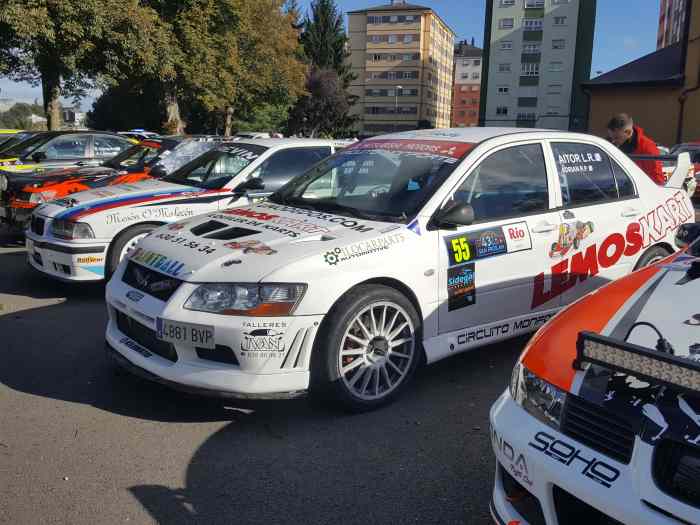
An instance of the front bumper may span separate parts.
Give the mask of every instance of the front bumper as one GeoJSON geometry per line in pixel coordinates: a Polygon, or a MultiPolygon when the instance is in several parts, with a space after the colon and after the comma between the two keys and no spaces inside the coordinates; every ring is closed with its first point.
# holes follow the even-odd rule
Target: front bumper
{"type": "Polygon", "coordinates": [[[88,243],[76,243],[40,236],[28,229],[25,234],[28,263],[35,269],[51,277],[65,281],[102,281],[105,276],[105,267],[107,250],[109,245],[107,241],[96,241],[88,243]]]}
{"type": "Polygon", "coordinates": [[[310,374],[309,370],[311,349],[323,315],[265,318],[255,318],[219,315],[185,310],[181,307],[197,285],[184,282],[167,303],[126,285],[121,279],[125,265],[123,263],[108,284],[106,291],[109,319],[105,337],[108,346],[119,362],[137,374],[182,390],[222,396],[249,398],[286,398],[300,396],[309,389],[310,374]],[[162,342],[156,337],[157,318],[213,327],[217,358],[197,347],[162,342]],[[277,338],[275,351],[261,351],[252,345],[250,333],[262,327],[274,327],[277,338]]]}
{"type": "Polygon", "coordinates": [[[681,523],[700,523],[700,510],[683,503],[660,491],[652,480],[651,469],[654,448],[637,439],[630,464],[622,464],[541,423],[516,404],[507,390],[493,406],[490,413],[491,438],[497,464],[491,510],[495,523],[563,525],[573,522],[569,513],[574,512],[581,518],[588,512],[605,520],[616,520],[624,524],[647,525],[677,525],[681,523]],[[518,497],[513,499],[512,493],[513,480],[517,481],[518,497]],[[607,486],[601,481],[613,477],[614,481],[607,486]]]}

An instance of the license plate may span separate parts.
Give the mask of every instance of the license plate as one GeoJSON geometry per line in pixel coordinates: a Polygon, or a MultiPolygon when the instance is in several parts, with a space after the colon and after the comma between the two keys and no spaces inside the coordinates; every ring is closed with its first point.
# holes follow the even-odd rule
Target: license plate
{"type": "Polygon", "coordinates": [[[213,326],[179,322],[158,318],[156,323],[157,327],[157,338],[166,342],[210,349],[215,349],[215,330],[213,326]]]}

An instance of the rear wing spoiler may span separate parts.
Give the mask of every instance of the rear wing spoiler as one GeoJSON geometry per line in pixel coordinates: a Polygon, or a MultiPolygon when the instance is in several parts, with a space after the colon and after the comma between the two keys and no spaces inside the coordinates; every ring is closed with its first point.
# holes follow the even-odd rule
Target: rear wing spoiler
{"type": "Polygon", "coordinates": [[[630,155],[631,160],[639,161],[652,161],[675,162],[676,166],[673,172],[668,178],[665,186],[671,188],[685,189],[685,184],[686,179],[694,177],[694,169],[689,152],[684,152],[677,155],[661,155],[657,156],[649,155],[630,155]]]}

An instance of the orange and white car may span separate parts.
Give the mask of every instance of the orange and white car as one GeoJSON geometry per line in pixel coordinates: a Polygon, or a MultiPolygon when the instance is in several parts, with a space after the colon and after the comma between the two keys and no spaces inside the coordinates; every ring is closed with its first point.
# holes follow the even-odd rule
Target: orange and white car
{"type": "MultiPolygon", "coordinates": [[[[497,465],[491,512],[496,523],[563,525],[572,523],[652,525],[700,524],[700,300],[700,240],[685,250],[609,284],[573,303],[547,323],[530,341],[513,370],[511,384],[490,410],[491,437],[497,465]]],[[[675,242],[681,247],[700,236],[700,224],[682,224],[675,242]]]]}

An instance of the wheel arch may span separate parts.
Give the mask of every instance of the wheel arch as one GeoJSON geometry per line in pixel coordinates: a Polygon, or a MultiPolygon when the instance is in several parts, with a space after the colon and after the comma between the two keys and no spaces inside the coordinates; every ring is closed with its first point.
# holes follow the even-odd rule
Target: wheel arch
{"type": "Polygon", "coordinates": [[[644,249],[637,258],[634,265],[634,270],[640,269],[639,264],[640,262],[649,251],[656,248],[661,248],[665,250],[669,254],[667,255],[672,255],[675,251],[671,244],[665,241],[661,241],[653,244],[644,249]]]}
{"type": "Polygon", "coordinates": [[[117,239],[126,232],[133,228],[140,226],[149,225],[159,227],[168,223],[160,221],[145,221],[132,224],[126,226],[120,230],[113,236],[106,253],[105,259],[106,261],[110,258],[115,245],[117,239]]]}

